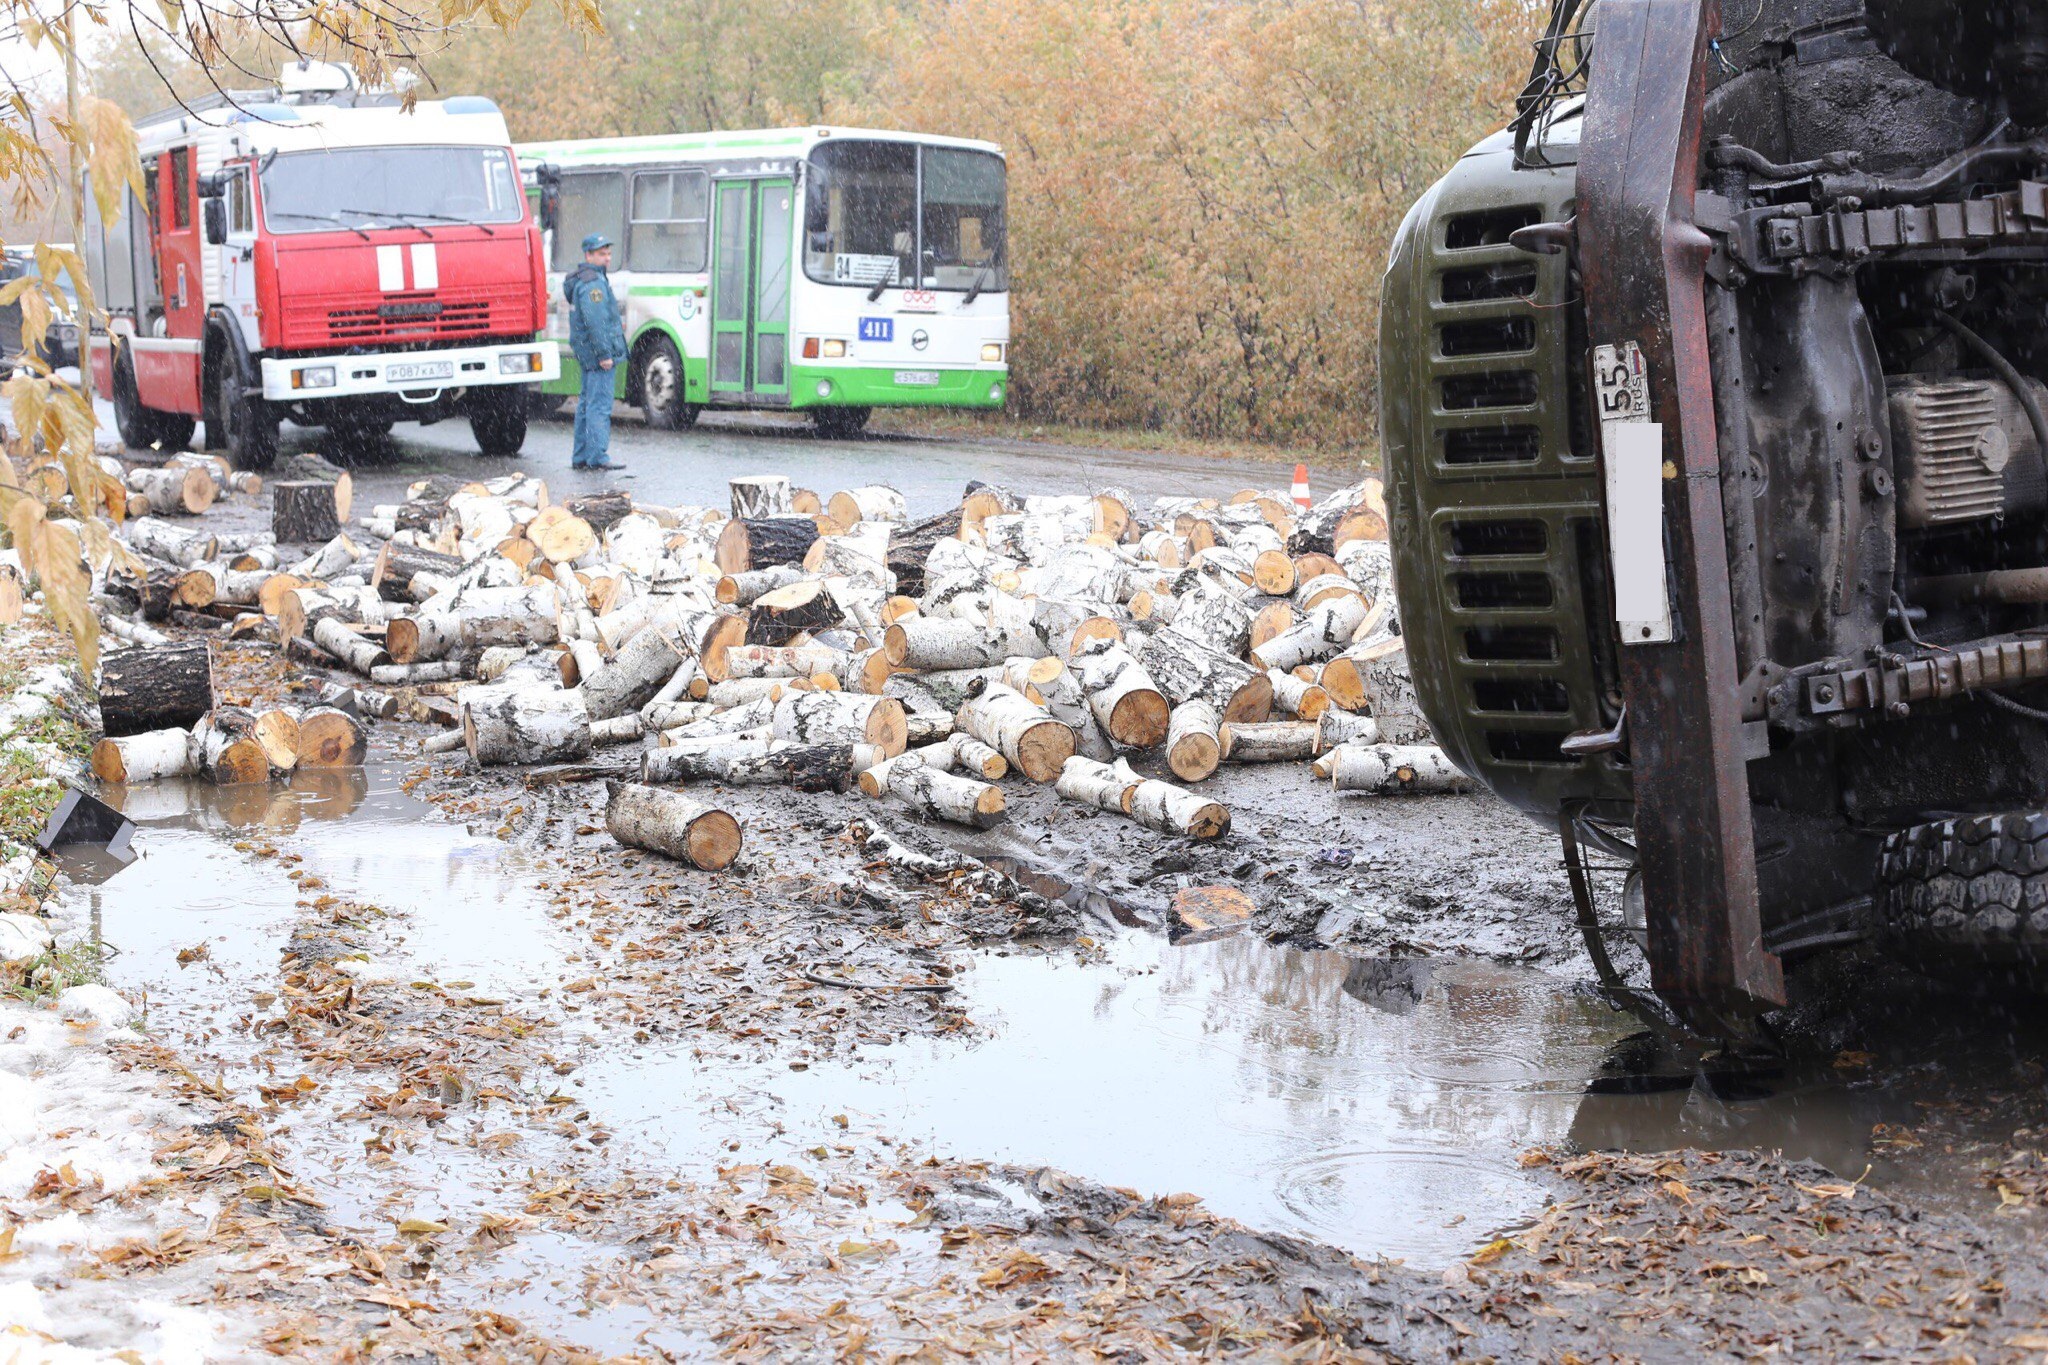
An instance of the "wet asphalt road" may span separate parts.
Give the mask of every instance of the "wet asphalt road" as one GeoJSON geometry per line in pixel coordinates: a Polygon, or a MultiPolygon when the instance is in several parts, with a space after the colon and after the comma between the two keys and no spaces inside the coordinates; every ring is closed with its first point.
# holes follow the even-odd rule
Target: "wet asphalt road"
{"type": "MultiPolygon", "coordinates": [[[[729,477],[776,472],[822,495],[870,483],[886,483],[903,492],[913,516],[935,513],[957,504],[968,479],[1003,485],[1021,494],[1084,492],[1111,486],[1124,488],[1143,505],[1162,495],[1190,494],[1225,497],[1247,487],[1286,489],[1291,482],[1292,465],[1055,445],[994,437],[968,439],[876,434],[841,440],[820,439],[805,420],[758,414],[708,416],[688,431],[655,431],[644,425],[635,410],[620,406],[614,418],[612,458],[628,467],[618,474],[582,473],[570,469],[571,425],[568,415],[534,421],[520,458],[490,461],[477,456],[466,421],[398,426],[382,449],[344,449],[323,429],[284,428],[283,451],[315,451],[356,470],[358,503],[393,501],[404,483],[442,469],[479,478],[519,469],[542,476],[557,499],[604,487],[627,487],[638,500],[657,504],[726,506],[729,477]]],[[[1311,472],[1312,490],[1318,496],[1339,487],[1339,472],[1320,468],[1311,472]]]]}

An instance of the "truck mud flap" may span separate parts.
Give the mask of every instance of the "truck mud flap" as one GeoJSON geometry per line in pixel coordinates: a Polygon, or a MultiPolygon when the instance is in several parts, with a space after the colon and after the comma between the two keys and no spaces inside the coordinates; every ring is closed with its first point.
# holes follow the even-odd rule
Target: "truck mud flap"
{"type": "MultiPolygon", "coordinates": [[[[1646,896],[1652,985],[1691,1025],[1712,1031],[1731,1027],[1785,1001],[1782,971],[1761,940],[1754,836],[1745,763],[1704,296],[1708,240],[1693,221],[1708,46],[1717,7],[1711,0],[1603,0],[1579,157],[1577,224],[1591,347],[1640,348],[1647,403],[1635,416],[1661,425],[1663,542],[1670,615],[1668,638],[1623,644],[1620,653],[1635,801],[1635,830],[1646,896]]],[[[1619,443],[1603,441],[1603,462],[1619,443]]]]}

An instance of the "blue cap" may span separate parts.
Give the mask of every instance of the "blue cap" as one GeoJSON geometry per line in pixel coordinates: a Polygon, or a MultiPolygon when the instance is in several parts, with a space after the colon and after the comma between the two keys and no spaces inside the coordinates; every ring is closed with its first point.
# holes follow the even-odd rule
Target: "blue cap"
{"type": "Polygon", "coordinates": [[[582,251],[587,254],[615,245],[611,239],[600,232],[594,232],[585,236],[582,241],[582,251]]]}

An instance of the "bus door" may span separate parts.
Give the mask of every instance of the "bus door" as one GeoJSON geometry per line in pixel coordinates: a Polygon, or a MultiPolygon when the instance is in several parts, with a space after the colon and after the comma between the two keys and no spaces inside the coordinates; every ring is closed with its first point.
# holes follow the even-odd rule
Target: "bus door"
{"type": "Polygon", "coordinates": [[[743,400],[787,401],[789,308],[794,253],[793,180],[781,178],[714,181],[715,216],[710,383],[711,394],[743,400]]]}

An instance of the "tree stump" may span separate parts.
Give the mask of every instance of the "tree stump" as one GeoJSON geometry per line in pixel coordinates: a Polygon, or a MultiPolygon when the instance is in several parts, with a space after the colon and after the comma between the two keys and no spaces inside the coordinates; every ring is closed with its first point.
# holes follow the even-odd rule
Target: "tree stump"
{"type": "Polygon", "coordinates": [[[337,494],[337,485],[319,481],[285,481],[272,484],[273,507],[272,528],[279,544],[323,544],[339,534],[342,517],[337,494]]]}

